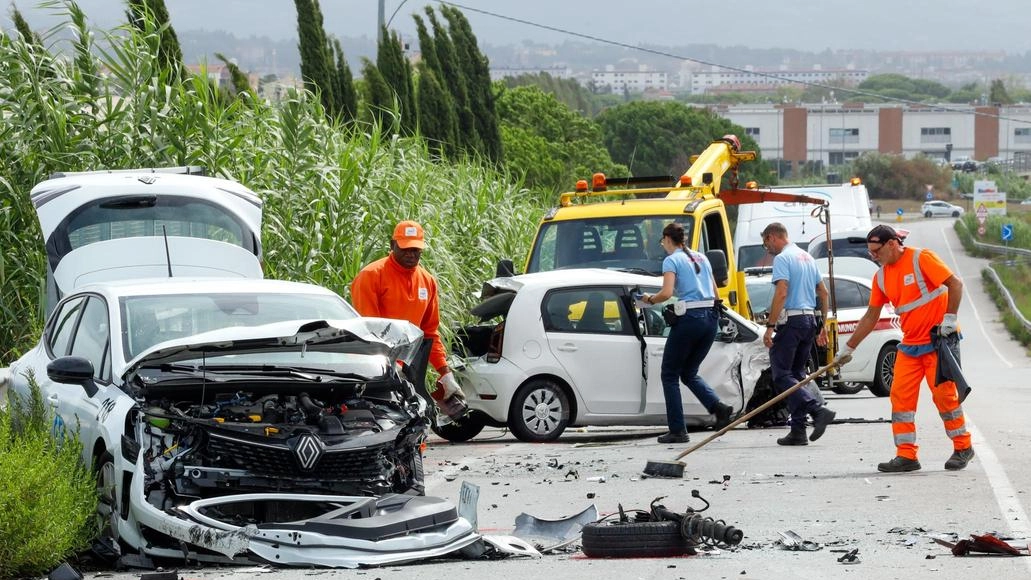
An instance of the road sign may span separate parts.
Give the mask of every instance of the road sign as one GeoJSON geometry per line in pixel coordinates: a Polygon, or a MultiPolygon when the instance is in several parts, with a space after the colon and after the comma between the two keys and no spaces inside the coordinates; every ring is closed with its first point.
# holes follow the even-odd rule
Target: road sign
{"type": "Polygon", "coordinates": [[[988,214],[987,206],[982,203],[978,205],[976,210],[976,214],[979,220],[982,220],[986,218],[988,214]]]}
{"type": "Polygon", "coordinates": [[[898,216],[902,216],[904,212],[903,208],[899,208],[895,211],[898,216]]]}
{"type": "Polygon", "coordinates": [[[926,201],[930,201],[933,200],[933,194],[931,191],[927,191],[925,195],[925,199],[926,201]]]}
{"type": "Polygon", "coordinates": [[[1007,242],[1012,241],[1013,237],[1013,228],[1012,224],[1004,224],[1001,229],[1001,235],[1002,241],[1007,242]]]}
{"type": "Polygon", "coordinates": [[[984,236],[986,232],[986,229],[984,225],[980,225],[977,231],[979,236],[984,236]]]}

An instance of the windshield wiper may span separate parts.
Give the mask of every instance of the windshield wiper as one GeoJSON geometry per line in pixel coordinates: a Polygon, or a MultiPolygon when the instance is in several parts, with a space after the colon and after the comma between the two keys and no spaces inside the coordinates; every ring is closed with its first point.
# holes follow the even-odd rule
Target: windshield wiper
{"type": "Polygon", "coordinates": [[[200,376],[206,374],[230,374],[254,376],[298,378],[313,382],[321,382],[327,377],[338,379],[366,380],[366,377],[352,373],[341,372],[324,368],[300,367],[272,365],[221,365],[205,367],[197,365],[169,364],[163,364],[159,367],[162,372],[185,373],[200,376]]]}
{"type": "Polygon", "coordinates": [[[629,273],[652,276],[658,276],[662,274],[660,272],[656,272],[642,268],[636,267],[615,267],[610,269],[626,272],[629,273]]]}

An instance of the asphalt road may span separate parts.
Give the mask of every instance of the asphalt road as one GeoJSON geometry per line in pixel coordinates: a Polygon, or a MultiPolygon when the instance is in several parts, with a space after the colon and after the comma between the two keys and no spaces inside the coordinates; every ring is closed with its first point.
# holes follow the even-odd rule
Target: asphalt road
{"type": "MultiPolygon", "coordinates": [[[[905,474],[878,474],[875,464],[893,457],[889,401],[868,394],[826,397],[842,422],[831,426],[821,440],[806,447],[779,447],[775,442],[787,429],[750,430],[739,427],[687,457],[683,480],[641,478],[647,459],[671,459],[687,445],[659,445],[654,439],[663,429],[589,428],[574,430],[554,444],[523,444],[503,430],[488,429],[470,443],[452,444],[433,437],[426,455],[427,493],[456,500],[463,480],[479,486],[479,529],[486,534],[509,534],[520,512],[549,520],[571,515],[593,504],[603,515],[623,508],[645,508],[656,496],[675,511],[702,505],[689,494],[695,488],[713,505],[707,514],[743,529],[746,538],[737,549],[681,558],[610,560],[591,560],[578,551],[543,556],[489,561],[445,560],[364,570],[271,570],[252,568],[181,569],[184,578],[241,578],[296,579],[313,577],[374,579],[447,578],[454,580],[492,578],[782,578],[811,579],[1027,578],[1031,573],[1031,558],[957,557],[931,539],[935,536],[953,541],[989,531],[1013,538],[1012,544],[1026,546],[1031,530],[1028,520],[1031,468],[1026,460],[1031,434],[1026,426],[1031,407],[1028,377],[1031,361],[1021,346],[1009,339],[979,281],[983,260],[966,257],[952,229],[952,219],[906,221],[910,245],[932,248],[964,278],[966,291],[960,312],[965,373],[974,390],[964,405],[977,456],[965,471],[947,472],[942,468],[952,449],[926,389],[922,393],[917,421],[922,471],[905,474]],[[787,551],[775,544],[781,532],[790,530],[821,547],[814,551],[787,551]],[[839,558],[852,549],[858,550],[856,564],[838,563],[839,558]]],[[[691,442],[700,441],[712,432],[695,432],[691,442]]],[[[138,572],[108,577],[138,578],[138,572]]]]}

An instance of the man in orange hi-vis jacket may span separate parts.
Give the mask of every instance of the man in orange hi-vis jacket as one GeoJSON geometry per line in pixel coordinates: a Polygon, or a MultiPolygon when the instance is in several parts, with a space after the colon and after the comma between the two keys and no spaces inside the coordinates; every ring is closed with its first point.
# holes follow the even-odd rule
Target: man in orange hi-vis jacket
{"type": "Polygon", "coordinates": [[[406,320],[422,328],[426,340],[431,342],[429,361],[439,374],[437,389],[432,395],[438,407],[453,418],[461,415],[466,409],[461,388],[447,363],[447,355],[439,335],[439,308],[437,279],[419,264],[422,252],[426,248],[424,231],[421,225],[408,219],[397,224],[390,243],[391,251],[387,256],[364,267],[354,279],[351,286],[352,305],[363,316],[380,317],[406,320]]]}
{"type": "Polygon", "coordinates": [[[943,467],[948,470],[964,469],[974,455],[955,383],[948,381],[935,385],[937,354],[931,339],[931,330],[936,326],[943,337],[957,332],[957,313],[962,297],[962,283],[934,253],[926,249],[904,247],[902,237],[890,226],[878,225],[869,232],[866,239],[869,252],[881,265],[873,280],[869,307],[852,336],[839,351],[838,358],[850,353],[874,328],[884,304],[890,302],[900,317],[903,339],[896,359],[890,397],[892,408],[892,429],[898,456],[877,466],[881,472],[910,472],[921,468],[917,455],[915,416],[921,380],[926,379],[947,434],[953,442],[954,451],[943,467]]]}

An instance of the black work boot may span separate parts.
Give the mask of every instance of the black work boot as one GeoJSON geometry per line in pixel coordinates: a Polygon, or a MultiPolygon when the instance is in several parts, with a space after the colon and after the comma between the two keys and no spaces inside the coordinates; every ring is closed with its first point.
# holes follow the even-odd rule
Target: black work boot
{"type": "Polygon", "coordinates": [[[816,441],[823,435],[828,425],[832,423],[836,416],[835,412],[826,407],[820,407],[811,413],[813,421],[813,430],[809,437],[809,441],[816,441]]]}
{"type": "Polygon", "coordinates": [[[968,448],[963,450],[956,450],[945,463],[944,468],[947,470],[960,470],[966,467],[975,454],[973,448],[968,448]]]}
{"type": "Polygon", "coordinates": [[[878,464],[878,471],[891,473],[915,471],[921,469],[921,466],[918,460],[911,459],[899,456],[896,456],[890,461],[878,464]]]}
{"type": "Polygon", "coordinates": [[[678,433],[669,432],[658,437],[657,440],[660,443],[684,443],[689,442],[689,438],[688,433],[686,431],[678,433]]]}
{"type": "Polygon", "coordinates": [[[807,439],[805,428],[795,428],[793,427],[787,436],[777,439],[777,444],[784,446],[803,446],[808,445],[808,437],[807,439]]]}
{"type": "Polygon", "coordinates": [[[720,430],[730,424],[732,415],[734,410],[732,406],[726,404],[721,402],[717,402],[713,413],[716,419],[714,426],[714,430],[720,430]]]}

